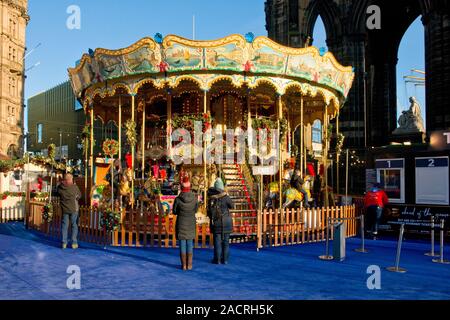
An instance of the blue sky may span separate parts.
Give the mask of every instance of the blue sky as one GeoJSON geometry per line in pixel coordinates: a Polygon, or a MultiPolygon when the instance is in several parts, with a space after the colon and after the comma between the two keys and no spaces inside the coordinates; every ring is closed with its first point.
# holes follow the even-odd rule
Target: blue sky
{"type": "MultiPolygon", "coordinates": [[[[115,49],[128,46],[143,37],[152,36],[159,31],[162,35],[173,34],[192,38],[192,16],[196,15],[196,39],[215,39],[234,33],[244,34],[250,31],[257,35],[266,35],[265,23],[264,0],[229,0],[225,1],[209,0],[130,0],[126,1],[114,0],[29,0],[29,12],[31,19],[27,31],[27,46],[30,51],[38,44],[43,43],[26,58],[27,69],[40,62],[40,64],[28,71],[25,96],[27,98],[67,80],[67,68],[73,65],[90,48],[102,47],[115,49]],[[81,10],[81,30],[70,30],[65,26],[69,15],[66,11],[70,5],[78,5],[81,10]]],[[[410,74],[410,69],[417,68],[424,69],[423,28],[419,18],[409,29],[402,42],[399,54],[398,78],[398,100],[401,107],[408,107],[402,76],[410,74]]],[[[326,46],[325,41],[326,37],[323,23],[319,20],[316,26],[314,36],[314,45],[321,47],[326,46]]],[[[408,86],[408,95],[417,94],[424,110],[424,89],[419,87],[416,91],[413,86],[408,86]]]]}

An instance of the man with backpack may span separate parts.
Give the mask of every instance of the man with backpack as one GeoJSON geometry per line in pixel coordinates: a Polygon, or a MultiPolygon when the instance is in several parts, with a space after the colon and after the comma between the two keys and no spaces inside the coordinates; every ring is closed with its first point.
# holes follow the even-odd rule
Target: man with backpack
{"type": "Polygon", "coordinates": [[[229,254],[229,245],[230,235],[233,230],[233,224],[231,214],[229,210],[234,207],[231,199],[224,190],[224,184],[221,178],[217,178],[213,188],[208,189],[208,208],[207,212],[210,219],[211,227],[211,231],[214,236],[214,258],[212,262],[215,264],[228,264],[229,254]]]}

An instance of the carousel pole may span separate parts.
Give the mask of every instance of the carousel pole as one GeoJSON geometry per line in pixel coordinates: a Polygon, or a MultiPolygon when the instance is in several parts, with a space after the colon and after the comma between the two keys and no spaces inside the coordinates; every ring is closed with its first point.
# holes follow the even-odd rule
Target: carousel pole
{"type": "Polygon", "coordinates": [[[277,103],[278,107],[277,109],[278,113],[277,118],[278,118],[277,122],[278,126],[278,140],[279,138],[278,144],[279,144],[278,148],[279,170],[279,211],[281,215],[281,223],[284,223],[284,218],[282,202],[283,190],[283,186],[282,182],[283,176],[283,154],[282,156],[283,150],[283,145],[281,137],[281,130],[282,108],[282,96],[280,93],[278,96],[277,103]]]}
{"type": "Polygon", "coordinates": [[[301,112],[300,119],[300,170],[302,178],[303,176],[303,171],[304,153],[304,99],[302,94],[301,98],[301,102],[300,109],[301,107],[300,114],[301,112]]]}
{"type": "Polygon", "coordinates": [[[119,96],[119,103],[118,108],[119,106],[118,119],[118,137],[119,149],[119,153],[118,157],[120,161],[122,158],[122,105],[121,96],[119,96]]]}
{"type": "MultiPolygon", "coordinates": [[[[204,166],[203,170],[204,176],[204,181],[205,185],[204,190],[204,196],[203,196],[205,207],[205,211],[206,213],[207,201],[207,192],[209,185],[207,176],[207,172],[206,147],[207,149],[206,141],[204,141],[203,148],[203,158],[204,166]]],[[[207,112],[207,95],[208,91],[204,89],[203,113],[206,114],[207,112]]]]}
{"type": "Polygon", "coordinates": [[[91,186],[91,191],[95,184],[93,180],[94,174],[94,105],[93,103],[90,112],[90,160],[90,164],[91,168],[90,172],[91,186]]]}
{"type": "MultiPolygon", "coordinates": [[[[340,155],[337,151],[336,153],[336,193],[339,194],[340,184],[339,177],[340,179],[339,170],[339,161],[340,155]]],[[[339,111],[336,117],[336,139],[339,135],[339,111]]]]}
{"type": "Polygon", "coordinates": [[[142,170],[141,177],[143,181],[145,178],[145,140],[146,120],[146,108],[145,99],[143,104],[142,119],[142,124],[141,143],[141,149],[142,159],[141,170],[142,170]]]}
{"type": "Polygon", "coordinates": [[[325,137],[324,148],[323,157],[324,161],[323,162],[324,168],[324,172],[325,192],[325,202],[324,200],[325,207],[329,207],[328,179],[328,168],[327,164],[328,160],[328,131],[328,111],[327,106],[325,106],[324,119],[324,127],[325,137]]]}
{"type": "MultiPolygon", "coordinates": [[[[133,210],[134,208],[134,185],[135,175],[134,171],[135,167],[135,146],[134,143],[131,147],[131,153],[132,161],[131,168],[132,172],[131,187],[131,206],[133,210]]],[[[136,94],[132,92],[131,97],[131,102],[132,108],[131,117],[133,124],[135,121],[135,98],[136,94]]]]}
{"type": "Polygon", "coordinates": [[[167,122],[166,141],[169,158],[173,157],[172,156],[172,136],[171,138],[172,130],[172,95],[170,89],[168,89],[167,92],[167,122]]]}

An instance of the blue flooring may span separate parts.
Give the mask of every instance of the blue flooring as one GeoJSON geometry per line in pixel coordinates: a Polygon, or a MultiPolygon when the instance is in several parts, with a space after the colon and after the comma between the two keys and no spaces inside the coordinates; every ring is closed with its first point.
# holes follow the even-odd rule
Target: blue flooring
{"type": "MultiPolygon", "coordinates": [[[[179,269],[179,258],[177,249],[144,248],[109,248],[82,243],[79,250],[68,249],[64,251],[59,248],[59,242],[25,230],[22,223],[0,224],[0,299],[61,299],[65,300],[86,299],[187,299],[191,300],[240,299],[252,300],[259,299],[362,299],[366,300],[379,299],[440,299],[450,299],[450,265],[433,264],[423,253],[429,250],[429,243],[405,240],[400,265],[409,271],[404,274],[390,273],[384,268],[394,264],[396,247],[396,242],[391,240],[367,241],[368,254],[362,254],[352,251],[360,245],[359,239],[348,239],[347,244],[347,257],[344,262],[322,261],[317,257],[324,253],[325,243],[320,243],[264,249],[256,253],[254,243],[232,245],[230,265],[211,265],[212,249],[198,249],[194,255],[194,271],[184,272],[179,269]],[[81,290],[67,290],[66,281],[69,276],[66,272],[69,265],[78,265],[81,270],[81,290]],[[381,290],[369,290],[366,283],[369,276],[366,268],[370,265],[378,265],[381,269],[381,290]]],[[[444,252],[450,260],[450,249],[444,252]]]]}

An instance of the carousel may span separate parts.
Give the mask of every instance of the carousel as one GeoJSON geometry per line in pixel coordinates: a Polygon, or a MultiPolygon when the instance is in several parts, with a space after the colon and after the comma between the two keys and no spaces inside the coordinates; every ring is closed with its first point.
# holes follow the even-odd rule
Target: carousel
{"type": "MultiPolygon", "coordinates": [[[[92,190],[87,197],[92,205],[105,200],[111,205],[132,208],[146,205],[158,199],[166,212],[170,212],[171,204],[178,191],[178,185],[184,176],[189,176],[193,189],[204,204],[207,199],[207,191],[217,177],[221,177],[235,202],[234,216],[237,233],[252,225],[258,209],[266,205],[264,194],[278,193],[278,201],[270,201],[269,205],[283,207],[283,195],[289,199],[289,178],[295,168],[306,180],[317,175],[322,175],[321,183],[328,191],[328,152],[330,145],[330,122],[339,116],[340,109],[346,100],[354,78],[353,67],[342,67],[330,52],[324,52],[313,47],[299,49],[282,46],[265,37],[255,37],[250,33],[244,36],[234,35],[211,41],[195,41],[172,35],[164,37],[158,33],[152,38],[144,38],[129,47],[117,50],[97,49],[84,54],[76,67],[68,70],[74,93],[83,106],[87,121],[83,132],[86,168],[85,190],[92,190]],[[182,141],[174,131],[186,131],[195,141],[194,126],[200,122],[202,133],[235,130],[237,141],[242,132],[256,132],[255,139],[262,139],[261,129],[275,134],[280,147],[274,148],[275,164],[265,164],[257,149],[246,138],[246,157],[231,156],[232,161],[214,163],[207,154],[208,140],[201,140],[200,144],[192,144],[192,161],[178,162],[182,141]],[[101,136],[94,132],[97,127],[103,128],[101,136]],[[193,161],[200,157],[203,161],[193,161]]],[[[204,205],[199,214],[205,214],[204,205]]]]}

